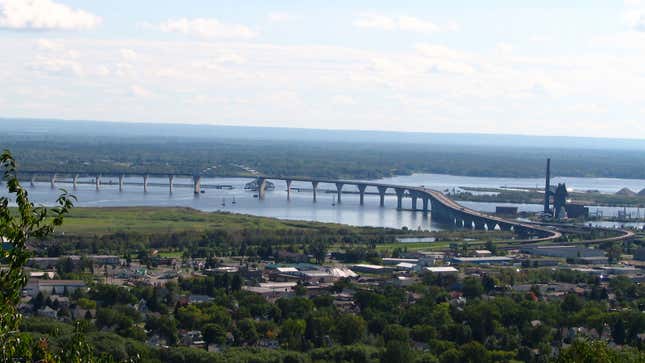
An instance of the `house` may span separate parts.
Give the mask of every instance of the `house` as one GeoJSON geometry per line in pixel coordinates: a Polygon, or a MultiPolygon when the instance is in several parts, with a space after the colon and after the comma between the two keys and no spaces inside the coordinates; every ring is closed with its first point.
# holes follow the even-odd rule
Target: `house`
{"type": "Polygon", "coordinates": [[[258,286],[244,286],[243,290],[255,293],[260,295],[268,299],[276,299],[285,296],[289,296],[293,294],[293,288],[298,284],[295,282],[269,282],[267,283],[259,283],[258,286]]]}
{"type": "Polygon", "coordinates": [[[214,298],[206,295],[194,294],[192,294],[188,296],[188,303],[191,304],[204,303],[209,302],[214,300],[214,298]]]}
{"type": "Polygon", "coordinates": [[[70,303],[70,299],[68,297],[56,295],[51,295],[50,298],[52,302],[57,302],[58,305],[62,307],[69,307],[70,303]]]}
{"type": "Polygon", "coordinates": [[[504,265],[511,264],[515,261],[513,258],[502,256],[491,256],[487,257],[454,257],[450,260],[456,264],[499,264],[504,265]]]}
{"type": "Polygon", "coordinates": [[[198,347],[205,346],[205,342],[202,335],[202,332],[198,330],[193,330],[195,331],[188,331],[182,334],[181,339],[182,344],[187,346],[198,347]]]}
{"type": "Polygon", "coordinates": [[[563,258],[570,258],[574,259],[577,258],[594,257],[605,256],[604,252],[601,250],[588,248],[575,245],[557,245],[555,246],[532,246],[522,247],[520,251],[527,254],[563,258]]]}
{"type": "Polygon", "coordinates": [[[382,263],[385,265],[397,265],[401,263],[408,263],[413,264],[415,265],[419,263],[419,259],[409,258],[382,258],[382,263]]]}
{"type": "MultiPolygon", "coordinates": [[[[69,259],[75,265],[80,263],[82,256],[74,255],[67,255],[69,256],[53,257],[35,257],[29,258],[26,264],[29,267],[44,269],[50,269],[55,267],[58,263],[69,259]]],[[[112,265],[114,266],[119,265],[124,261],[119,256],[111,255],[89,255],[83,257],[97,265],[112,265]]]]}
{"type": "Polygon", "coordinates": [[[64,291],[71,293],[80,288],[85,290],[86,286],[86,283],[80,280],[50,280],[30,279],[23,291],[27,295],[34,297],[40,292],[49,295],[54,293],[64,293],[64,291]]]}
{"type": "Polygon", "coordinates": [[[429,272],[434,274],[443,275],[451,275],[456,274],[460,271],[454,267],[450,266],[439,266],[437,267],[425,267],[424,271],[429,272]]]}
{"type": "Polygon", "coordinates": [[[89,318],[94,318],[96,315],[96,310],[94,309],[85,309],[78,305],[76,305],[70,312],[73,319],[78,320],[89,318]]]}
{"type": "Polygon", "coordinates": [[[44,306],[46,307],[40,309],[37,311],[37,315],[54,319],[57,317],[57,313],[56,310],[53,309],[48,306],[44,306]]]}
{"type": "Polygon", "coordinates": [[[379,274],[388,273],[392,271],[392,269],[388,267],[378,265],[364,264],[358,264],[351,267],[351,270],[355,272],[362,273],[379,274]]]}

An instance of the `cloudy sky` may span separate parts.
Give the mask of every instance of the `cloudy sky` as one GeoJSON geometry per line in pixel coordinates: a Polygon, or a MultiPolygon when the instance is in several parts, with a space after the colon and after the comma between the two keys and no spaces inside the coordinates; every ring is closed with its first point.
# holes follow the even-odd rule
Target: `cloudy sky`
{"type": "Polygon", "coordinates": [[[0,0],[0,117],[23,117],[322,128],[444,132],[472,132],[645,138],[645,1],[632,0],[448,1],[321,1],[109,0],[0,0]]]}

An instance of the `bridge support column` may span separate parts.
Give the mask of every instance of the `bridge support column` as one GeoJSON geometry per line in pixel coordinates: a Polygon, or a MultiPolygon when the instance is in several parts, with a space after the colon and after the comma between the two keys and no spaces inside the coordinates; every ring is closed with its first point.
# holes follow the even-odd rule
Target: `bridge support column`
{"type": "Polygon", "coordinates": [[[415,211],[417,210],[417,199],[418,197],[416,193],[415,192],[411,192],[412,206],[412,210],[415,211]]]}
{"type": "Polygon", "coordinates": [[[148,191],[148,176],[146,173],[143,177],[143,183],[144,193],[147,193],[148,191]]]}
{"type": "Polygon", "coordinates": [[[50,184],[52,189],[55,189],[56,187],[56,179],[57,175],[56,174],[52,174],[51,176],[50,174],[50,184]]]}
{"type": "Polygon", "coordinates": [[[77,174],[75,174],[73,178],[73,189],[76,190],[78,185],[78,181],[79,175],[77,174]]]}
{"type": "Polygon", "coordinates": [[[485,228],[485,221],[481,219],[475,219],[474,222],[476,231],[477,230],[484,230],[485,228]]]}
{"type": "Polygon", "coordinates": [[[336,183],[337,193],[337,203],[339,204],[341,203],[341,199],[342,189],[344,185],[343,183],[336,183]]]}
{"type": "Polygon", "coordinates": [[[314,204],[317,200],[317,189],[319,182],[317,181],[312,181],[313,199],[314,204]]]}
{"type": "Polygon", "coordinates": [[[97,175],[95,179],[96,191],[99,191],[100,190],[101,182],[101,175],[97,175]]]}
{"type": "Polygon", "coordinates": [[[364,205],[364,198],[365,192],[367,185],[363,184],[358,184],[357,187],[359,191],[359,193],[360,205],[364,205]]]}
{"type": "Polygon", "coordinates": [[[262,200],[265,198],[266,188],[266,179],[262,178],[258,178],[257,182],[258,188],[258,197],[261,201],[262,200]]]}
{"type": "Polygon", "coordinates": [[[292,180],[286,180],[287,192],[287,200],[290,200],[290,194],[292,182],[292,180]]]}
{"type": "Polygon", "coordinates": [[[491,231],[495,230],[495,225],[496,227],[497,223],[496,221],[490,221],[486,223],[488,232],[489,231],[491,231]]]}
{"type": "Polygon", "coordinates": [[[194,194],[198,195],[201,191],[201,176],[197,175],[194,175],[193,178],[193,184],[194,194]]]}
{"type": "Polygon", "coordinates": [[[380,207],[384,207],[384,203],[385,195],[387,188],[387,187],[382,186],[378,186],[377,188],[379,193],[380,201],[379,203],[380,207]]]}
{"type": "Polygon", "coordinates": [[[173,192],[174,175],[170,175],[168,176],[169,180],[169,193],[172,194],[173,192]]]}
{"type": "Polygon", "coordinates": [[[503,223],[499,223],[500,230],[505,231],[510,231],[511,229],[511,225],[509,224],[503,223]]]}
{"type": "Polygon", "coordinates": [[[428,213],[428,209],[429,199],[427,196],[423,196],[422,199],[422,206],[423,213],[427,214],[428,213]]]}
{"type": "Polygon", "coordinates": [[[405,190],[400,188],[396,188],[395,190],[397,198],[397,210],[401,210],[402,208],[402,202],[404,195],[405,190]]]}
{"type": "Polygon", "coordinates": [[[120,175],[119,176],[119,192],[123,192],[124,188],[124,180],[125,176],[122,174],[120,175]]]}

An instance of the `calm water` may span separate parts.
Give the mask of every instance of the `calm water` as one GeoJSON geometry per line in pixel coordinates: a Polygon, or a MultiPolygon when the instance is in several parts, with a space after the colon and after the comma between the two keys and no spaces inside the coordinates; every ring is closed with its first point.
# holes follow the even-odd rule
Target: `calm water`
{"type": "MultiPolygon", "coordinates": [[[[319,184],[318,203],[312,203],[311,184],[307,183],[293,182],[292,187],[303,191],[291,191],[291,200],[287,200],[286,184],[277,180],[274,191],[268,191],[264,200],[254,199],[254,192],[243,190],[244,185],[251,179],[243,178],[202,178],[204,194],[194,195],[192,191],[192,179],[176,177],[174,181],[176,187],[171,195],[168,190],[167,183],[167,178],[149,178],[148,193],[143,193],[142,178],[127,178],[124,192],[118,192],[118,180],[103,177],[101,191],[96,191],[93,184],[80,184],[74,193],[78,198],[78,206],[185,206],[206,211],[225,211],[286,219],[306,220],[341,223],[353,225],[378,226],[399,228],[405,226],[412,229],[437,230],[443,227],[431,222],[429,217],[420,212],[396,211],[396,196],[387,194],[384,208],[380,208],[377,195],[365,195],[365,206],[360,206],[358,194],[342,194],[342,204],[334,205],[336,194],[325,192],[335,190],[335,185],[319,184]],[[214,185],[231,185],[233,189],[216,189],[207,187],[214,185]]],[[[440,190],[456,188],[461,186],[478,187],[534,187],[543,185],[543,180],[538,178],[492,178],[468,177],[433,174],[414,174],[416,175],[385,178],[378,182],[415,186],[421,185],[440,190]]],[[[566,178],[567,186],[579,190],[595,189],[604,192],[615,192],[624,187],[637,191],[645,187],[645,180],[634,180],[595,178],[566,178]]],[[[31,188],[28,182],[24,182],[33,200],[39,203],[50,204],[55,200],[58,191],[51,188],[48,182],[38,182],[31,188]]],[[[493,212],[496,206],[514,204],[463,202],[465,206],[482,211],[493,212]]],[[[591,211],[601,210],[605,216],[616,215],[619,208],[605,207],[590,207],[591,211]]],[[[519,204],[519,211],[540,211],[542,207],[536,204],[519,204]]],[[[644,215],[645,211],[628,208],[628,213],[644,215]]],[[[403,208],[411,208],[411,199],[404,199],[403,208]]],[[[59,182],[58,186],[71,190],[73,185],[59,182]]],[[[342,191],[357,191],[354,186],[346,186],[342,191]]],[[[554,178],[553,183],[566,181],[560,178],[554,178]]],[[[90,183],[91,179],[78,179],[82,182],[90,183]]],[[[377,192],[368,188],[366,193],[377,192]]]]}

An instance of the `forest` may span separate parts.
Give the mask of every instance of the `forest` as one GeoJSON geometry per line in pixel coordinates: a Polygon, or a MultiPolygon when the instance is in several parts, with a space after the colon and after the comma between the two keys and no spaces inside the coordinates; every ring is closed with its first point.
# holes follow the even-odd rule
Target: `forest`
{"type": "Polygon", "coordinates": [[[636,178],[645,178],[645,150],[620,150],[549,148],[513,146],[418,143],[329,141],[319,140],[275,140],[236,138],[139,137],[87,136],[81,138],[54,134],[0,134],[0,148],[10,148],[21,163],[21,172],[38,171],[63,173],[76,172],[93,174],[104,173],[167,173],[200,174],[210,176],[249,176],[248,168],[266,175],[283,176],[307,176],[356,179],[375,179],[390,176],[417,173],[432,173],[492,177],[540,177],[544,175],[545,159],[551,156],[553,176],[636,178]]]}

